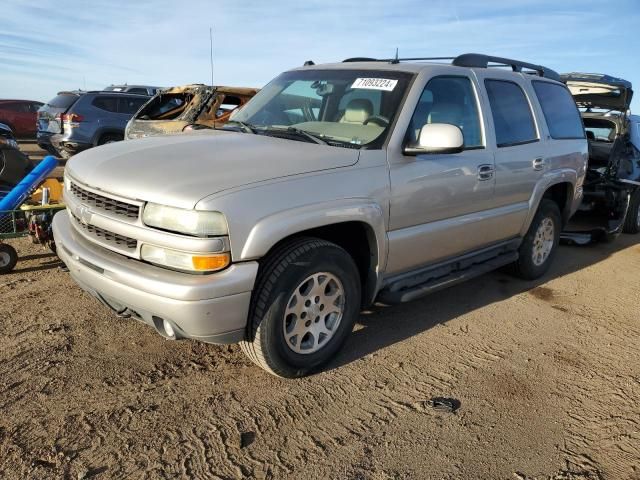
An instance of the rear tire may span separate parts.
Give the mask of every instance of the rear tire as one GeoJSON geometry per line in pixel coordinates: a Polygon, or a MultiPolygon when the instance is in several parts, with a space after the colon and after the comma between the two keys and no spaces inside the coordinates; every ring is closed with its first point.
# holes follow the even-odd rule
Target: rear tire
{"type": "Polygon", "coordinates": [[[526,280],[535,280],[546,273],[554,259],[559,243],[560,234],[562,226],[560,211],[556,203],[548,199],[543,199],[525,237],[519,249],[519,257],[514,266],[516,276],[526,280]]]}
{"type": "Polygon", "coordinates": [[[0,243],[0,274],[10,273],[15,267],[17,263],[18,259],[18,255],[16,250],[11,246],[7,244],[0,243]]]}
{"type": "Polygon", "coordinates": [[[98,143],[98,146],[117,142],[124,140],[124,139],[123,135],[115,134],[106,134],[101,137],[98,143]]]}
{"type": "Polygon", "coordinates": [[[632,193],[626,216],[625,223],[623,229],[623,233],[636,234],[640,232],[640,187],[632,193]]]}
{"type": "Polygon", "coordinates": [[[334,357],[350,333],[360,310],[361,300],[361,289],[359,273],[351,256],[339,246],[323,240],[311,238],[298,238],[284,244],[269,255],[261,266],[251,302],[246,337],[241,346],[244,353],[256,364],[270,373],[280,377],[293,378],[304,376],[324,365],[334,357]]]}

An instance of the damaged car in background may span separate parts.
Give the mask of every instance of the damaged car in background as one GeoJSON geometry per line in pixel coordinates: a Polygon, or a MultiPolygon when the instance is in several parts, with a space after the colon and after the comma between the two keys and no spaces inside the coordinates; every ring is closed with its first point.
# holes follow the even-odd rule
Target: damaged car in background
{"type": "Polygon", "coordinates": [[[209,86],[201,84],[193,84],[165,89],[153,96],[133,117],[128,123],[125,133],[125,139],[131,139],[175,133],[179,133],[186,130],[205,128],[214,128],[224,125],[235,110],[243,105],[257,93],[259,89],[219,86],[209,86]]]}
{"type": "Polygon", "coordinates": [[[570,73],[562,75],[562,79],[569,89],[580,109],[589,145],[589,160],[587,173],[583,188],[584,194],[582,204],[562,235],[567,240],[582,244],[597,240],[611,241],[622,232],[637,234],[640,230],[640,117],[631,115],[629,109],[633,93],[632,84],[625,80],[602,74],[570,73]]]}

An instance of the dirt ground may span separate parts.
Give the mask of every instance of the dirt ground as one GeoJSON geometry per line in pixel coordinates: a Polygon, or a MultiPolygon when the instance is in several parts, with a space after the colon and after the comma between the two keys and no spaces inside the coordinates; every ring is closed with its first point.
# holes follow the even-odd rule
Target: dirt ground
{"type": "Polygon", "coordinates": [[[23,239],[12,242],[22,257],[14,273],[0,277],[0,479],[206,479],[477,479],[640,480],[640,238],[626,235],[614,243],[583,247],[562,246],[551,272],[539,282],[522,282],[499,271],[416,302],[393,307],[376,307],[362,314],[355,330],[340,356],[323,372],[306,379],[284,381],[268,375],[245,359],[237,346],[214,346],[188,341],[168,342],[140,322],[119,319],[75,286],[55,256],[23,239]],[[436,412],[425,402],[435,396],[453,397],[462,403],[455,413],[436,412]]]}

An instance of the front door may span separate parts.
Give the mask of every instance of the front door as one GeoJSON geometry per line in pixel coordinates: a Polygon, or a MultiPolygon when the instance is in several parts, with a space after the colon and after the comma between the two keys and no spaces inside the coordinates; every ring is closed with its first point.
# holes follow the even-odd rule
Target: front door
{"type": "Polygon", "coordinates": [[[390,206],[388,273],[394,274],[461,254],[486,245],[485,212],[491,208],[494,190],[494,159],[492,150],[485,148],[484,133],[485,127],[478,105],[477,86],[470,76],[435,76],[428,81],[419,100],[409,126],[407,142],[415,142],[422,126],[428,123],[448,123],[459,127],[463,132],[465,147],[463,152],[455,154],[423,154],[415,156],[405,156],[400,149],[389,153],[391,193],[390,206]]]}

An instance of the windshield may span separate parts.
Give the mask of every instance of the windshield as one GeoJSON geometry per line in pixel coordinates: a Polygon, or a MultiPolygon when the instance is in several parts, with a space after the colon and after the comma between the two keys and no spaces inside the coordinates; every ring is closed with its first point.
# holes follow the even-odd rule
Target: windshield
{"type": "Polygon", "coordinates": [[[298,135],[296,139],[307,141],[313,136],[324,143],[340,146],[378,148],[384,141],[398,110],[412,75],[404,72],[364,70],[310,70],[286,72],[271,82],[241,109],[234,113],[230,127],[240,123],[250,127],[254,133],[262,133],[289,138],[293,134],[302,132],[306,135],[298,135]]]}

